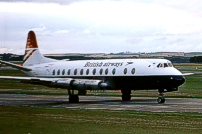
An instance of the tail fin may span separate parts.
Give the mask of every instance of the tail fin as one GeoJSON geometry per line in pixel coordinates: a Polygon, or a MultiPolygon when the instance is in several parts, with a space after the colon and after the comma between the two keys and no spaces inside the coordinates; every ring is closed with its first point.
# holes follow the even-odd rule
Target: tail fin
{"type": "Polygon", "coordinates": [[[25,54],[23,61],[23,66],[32,66],[38,64],[46,63],[50,62],[54,62],[55,60],[44,57],[40,52],[38,48],[38,46],[35,33],[33,31],[29,31],[27,41],[26,47],[25,54]]]}

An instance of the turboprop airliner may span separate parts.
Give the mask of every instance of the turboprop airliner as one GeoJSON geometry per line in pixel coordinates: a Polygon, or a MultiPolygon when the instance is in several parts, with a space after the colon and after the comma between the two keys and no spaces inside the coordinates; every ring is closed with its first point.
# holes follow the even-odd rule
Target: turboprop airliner
{"type": "Polygon", "coordinates": [[[85,95],[86,90],[121,90],[122,94],[122,100],[127,101],[131,100],[131,90],[150,90],[157,89],[159,92],[159,96],[157,100],[158,103],[164,103],[165,101],[164,93],[167,92],[177,91],[179,86],[185,82],[184,74],[183,74],[175,68],[169,60],[163,59],[120,59],[98,60],[77,60],[73,61],[63,60],[56,60],[44,57],[40,52],[38,46],[35,34],[33,31],[29,31],[26,46],[25,54],[22,66],[1,60],[0,63],[6,64],[18,69],[29,75],[26,77],[0,76],[1,79],[21,80],[23,82],[27,83],[45,85],[50,87],[54,87],[63,88],[68,90],[69,100],[70,103],[75,103],[80,101],[78,95],[81,94],[85,95]],[[74,92],[76,89],[78,92],[74,92]]]}

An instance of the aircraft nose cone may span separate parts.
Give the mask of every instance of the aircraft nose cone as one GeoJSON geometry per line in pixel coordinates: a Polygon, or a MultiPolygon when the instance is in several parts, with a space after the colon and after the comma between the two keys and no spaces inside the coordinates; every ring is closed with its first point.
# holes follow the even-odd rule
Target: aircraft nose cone
{"type": "Polygon", "coordinates": [[[177,76],[173,77],[174,81],[175,79],[179,85],[182,85],[185,81],[185,77],[183,76],[177,76]]]}

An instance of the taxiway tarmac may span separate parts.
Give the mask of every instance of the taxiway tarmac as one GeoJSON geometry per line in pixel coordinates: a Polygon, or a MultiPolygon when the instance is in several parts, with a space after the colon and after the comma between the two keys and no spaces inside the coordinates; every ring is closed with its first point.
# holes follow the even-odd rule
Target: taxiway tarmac
{"type": "Polygon", "coordinates": [[[166,103],[162,104],[158,104],[156,100],[158,98],[156,97],[132,97],[132,101],[125,101],[125,102],[121,100],[121,97],[103,96],[79,96],[81,102],[77,103],[69,103],[68,100],[68,96],[66,95],[37,95],[15,94],[0,94],[0,105],[7,106],[18,106],[39,107],[61,107],[68,108],[89,109],[99,109],[120,110],[131,110],[142,111],[163,112],[197,112],[202,113],[202,99],[198,98],[166,98],[166,103]]]}

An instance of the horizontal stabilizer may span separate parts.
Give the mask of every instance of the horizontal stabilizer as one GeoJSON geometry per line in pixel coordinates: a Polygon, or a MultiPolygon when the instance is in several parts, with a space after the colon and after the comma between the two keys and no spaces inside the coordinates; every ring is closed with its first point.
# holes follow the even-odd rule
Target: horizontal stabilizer
{"type": "Polygon", "coordinates": [[[14,68],[16,68],[20,70],[27,71],[31,71],[32,69],[25,67],[15,64],[8,62],[0,60],[0,63],[2,63],[10,66],[14,68]]]}

